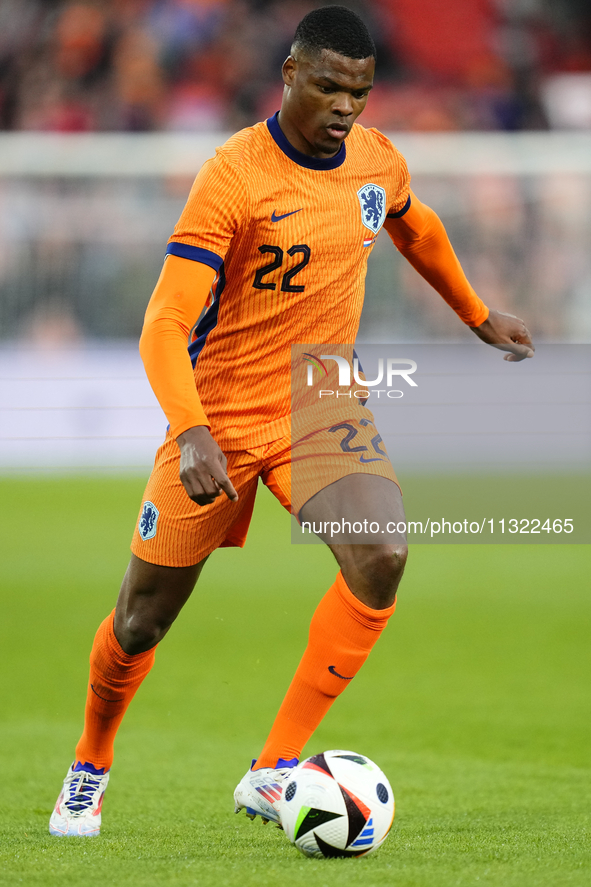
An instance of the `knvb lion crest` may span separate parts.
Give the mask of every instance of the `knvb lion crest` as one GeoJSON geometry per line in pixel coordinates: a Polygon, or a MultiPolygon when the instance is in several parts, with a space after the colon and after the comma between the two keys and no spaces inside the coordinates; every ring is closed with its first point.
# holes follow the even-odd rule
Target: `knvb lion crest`
{"type": "Polygon", "coordinates": [[[143,542],[156,536],[159,511],[151,501],[146,501],[143,506],[142,512],[139,521],[138,530],[143,542]]]}
{"type": "Polygon", "coordinates": [[[377,185],[370,183],[362,187],[357,193],[360,202],[362,222],[375,236],[384,223],[386,215],[386,193],[384,189],[377,185]]]}

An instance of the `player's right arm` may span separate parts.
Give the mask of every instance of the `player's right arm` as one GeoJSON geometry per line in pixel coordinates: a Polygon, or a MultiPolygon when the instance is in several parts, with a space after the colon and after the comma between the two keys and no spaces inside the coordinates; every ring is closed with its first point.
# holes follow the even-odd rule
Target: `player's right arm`
{"type": "Polygon", "coordinates": [[[209,432],[209,424],[197,393],[191,362],[187,348],[189,332],[204,306],[215,276],[214,269],[199,262],[169,254],[166,260],[146,312],[140,343],[140,351],[148,379],[169,421],[171,433],[176,439],[181,451],[180,478],[189,497],[199,505],[211,504],[223,491],[233,502],[239,498],[226,472],[226,458],[209,432]]]}

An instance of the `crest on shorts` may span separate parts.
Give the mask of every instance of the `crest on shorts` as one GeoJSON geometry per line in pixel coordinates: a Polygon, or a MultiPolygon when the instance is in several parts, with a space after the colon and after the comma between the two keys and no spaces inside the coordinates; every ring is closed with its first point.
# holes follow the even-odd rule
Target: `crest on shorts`
{"type": "Polygon", "coordinates": [[[384,222],[386,217],[386,193],[383,188],[370,182],[358,190],[357,194],[360,202],[362,222],[374,235],[378,233],[384,222]]]}
{"type": "Polygon", "coordinates": [[[139,534],[144,542],[152,538],[156,535],[157,529],[157,523],[159,515],[159,511],[151,501],[146,501],[143,506],[139,521],[138,528],[139,534]]]}

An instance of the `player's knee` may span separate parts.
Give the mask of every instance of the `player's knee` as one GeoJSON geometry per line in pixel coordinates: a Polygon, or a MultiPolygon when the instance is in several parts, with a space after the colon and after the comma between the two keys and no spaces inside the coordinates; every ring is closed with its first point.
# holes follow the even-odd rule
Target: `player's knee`
{"type": "Polygon", "coordinates": [[[136,655],[150,649],[160,642],[170,627],[170,623],[166,624],[161,621],[143,614],[131,614],[115,619],[115,634],[120,645],[124,652],[129,655],[136,655]]]}
{"type": "Polygon", "coordinates": [[[404,570],[408,554],[407,544],[400,543],[395,545],[387,545],[368,547],[364,557],[363,567],[368,579],[372,579],[380,583],[396,581],[400,579],[404,570]]]}
{"type": "Polygon", "coordinates": [[[398,581],[399,581],[404,572],[408,556],[408,546],[404,543],[400,543],[392,548],[390,553],[391,559],[391,568],[397,577],[398,581]]]}
{"type": "Polygon", "coordinates": [[[405,544],[401,543],[393,546],[377,546],[366,551],[363,555],[363,562],[360,566],[367,584],[367,592],[374,607],[379,609],[391,605],[395,598],[397,589],[403,574],[408,554],[408,550],[405,544]]]}

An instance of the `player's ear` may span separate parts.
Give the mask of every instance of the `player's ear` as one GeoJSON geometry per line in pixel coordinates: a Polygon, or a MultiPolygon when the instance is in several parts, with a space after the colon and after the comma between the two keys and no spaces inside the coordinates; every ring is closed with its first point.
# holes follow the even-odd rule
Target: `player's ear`
{"type": "Polygon", "coordinates": [[[297,65],[296,59],[291,55],[289,55],[283,64],[282,69],[283,80],[286,85],[292,87],[295,80],[297,65]]]}

